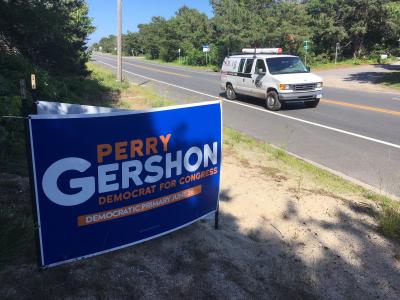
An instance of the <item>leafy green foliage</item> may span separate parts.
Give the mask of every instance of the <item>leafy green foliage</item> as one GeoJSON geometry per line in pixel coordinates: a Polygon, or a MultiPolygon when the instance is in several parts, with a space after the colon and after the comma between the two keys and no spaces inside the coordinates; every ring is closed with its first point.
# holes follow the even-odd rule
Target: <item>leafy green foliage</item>
{"type": "MultiPolygon", "coordinates": [[[[19,94],[19,79],[26,79],[28,92],[31,74],[36,74],[37,82],[37,89],[35,93],[35,99],[43,99],[57,101],[63,100],[69,102],[79,98],[79,94],[84,93],[79,87],[88,74],[86,66],[89,56],[86,45],[87,37],[94,29],[88,16],[88,6],[84,0],[0,0],[0,117],[0,172],[12,170],[20,174],[26,174],[25,148],[23,118],[6,118],[2,116],[21,116],[21,102],[19,94]]],[[[28,93],[28,105],[32,105],[32,95],[28,93]]]]}
{"type": "Polygon", "coordinates": [[[53,73],[85,74],[85,64],[88,59],[88,54],[86,51],[86,38],[94,29],[88,16],[88,6],[84,0],[0,0],[0,49],[4,52],[18,52],[28,59],[35,65],[39,66],[53,73]]]}
{"type": "Polygon", "coordinates": [[[109,35],[108,37],[104,37],[97,43],[92,46],[96,51],[100,51],[108,53],[115,53],[115,50],[117,46],[116,36],[114,35],[109,35]]]}
{"type": "Polygon", "coordinates": [[[123,51],[125,55],[132,55],[136,56],[141,54],[143,51],[141,44],[142,44],[141,36],[139,33],[135,32],[128,32],[125,36],[124,34],[123,45],[123,51]]]}
{"type": "Polygon", "coordinates": [[[324,55],[328,61],[333,59],[334,51],[336,43],[340,43],[339,55],[345,58],[353,57],[357,59],[367,57],[377,60],[380,54],[391,54],[396,55],[400,54],[397,41],[400,37],[400,2],[387,0],[310,0],[305,3],[307,11],[311,18],[309,23],[312,29],[312,46],[315,56],[324,55]]]}
{"type": "MultiPolygon", "coordinates": [[[[304,56],[304,41],[310,41],[308,51],[311,63],[321,64],[330,62],[334,59],[336,43],[340,43],[339,55],[341,59],[366,57],[376,59],[383,53],[400,55],[398,41],[400,37],[400,0],[307,0],[303,1],[285,0],[210,0],[215,15],[209,20],[205,14],[185,6],[178,10],[174,17],[167,20],[161,17],[155,17],[147,24],[140,24],[138,32],[128,34],[123,37],[124,53],[130,55],[144,54],[150,59],[161,59],[169,62],[177,59],[180,48],[183,63],[194,65],[206,65],[205,56],[200,46],[210,43],[209,64],[220,65],[226,55],[240,52],[243,47],[282,47],[286,53],[304,56]]],[[[106,46],[107,40],[102,39],[95,47],[102,46],[105,52],[113,52],[113,48],[106,46]]]]}
{"type": "Polygon", "coordinates": [[[10,172],[25,175],[27,174],[25,152],[25,136],[23,119],[17,118],[5,118],[2,116],[22,116],[21,101],[19,94],[19,79],[26,79],[28,95],[28,105],[33,106],[32,98],[54,101],[98,105],[108,105],[109,103],[101,103],[101,98],[104,93],[115,92],[101,83],[97,77],[77,75],[64,75],[52,74],[45,70],[34,65],[20,54],[0,54],[0,69],[2,72],[0,75],[0,166],[0,172],[10,172]],[[37,85],[37,89],[33,96],[29,88],[30,76],[31,73],[36,73],[37,85]]]}

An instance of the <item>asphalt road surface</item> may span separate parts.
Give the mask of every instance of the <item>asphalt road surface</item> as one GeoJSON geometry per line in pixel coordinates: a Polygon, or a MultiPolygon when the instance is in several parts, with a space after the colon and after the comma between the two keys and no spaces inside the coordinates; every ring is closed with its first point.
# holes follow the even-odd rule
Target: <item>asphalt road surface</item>
{"type": "MultiPolygon", "coordinates": [[[[400,196],[400,93],[380,92],[371,92],[331,87],[324,87],[324,96],[317,108],[309,109],[300,103],[291,105],[278,112],[271,112],[264,109],[261,100],[250,97],[242,97],[235,101],[226,100],[220,89],[220,74],[216,73],[172,66],[161,65],[133,58],[123,58],[123,76],[131,80],[145,84],[151,83],[178,103],[183,103],[223,99],[223,125],[230,127],[279,147],[283,147],[288,151],[306,159],[372,186],[381,191],[400,196]]],[[[112,56],[93,54],[92,60],[115,71],[116,67],[116,58],[112,56]]]]}

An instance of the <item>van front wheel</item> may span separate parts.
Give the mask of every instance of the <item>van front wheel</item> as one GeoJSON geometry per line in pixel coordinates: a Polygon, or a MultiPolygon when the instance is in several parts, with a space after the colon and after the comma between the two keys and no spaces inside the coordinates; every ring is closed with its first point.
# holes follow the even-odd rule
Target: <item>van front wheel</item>
{"type": "Polygon", "coordinates": [[[228,84],[230,85],[227,85],[226,89],[226,93],[227,99],[231,100],[235,100],[236,98],[236,94],[232,86],[233,85],[228,84]]]}
{"type": "Polygon", "coordinates": [[[271,91],[267,93],[267,94],[265,102],[265,105],[268,110],[277,111],[281,108],[282,105],[280,101],[279,100],[278,94],[274,91],[271,91]]]}

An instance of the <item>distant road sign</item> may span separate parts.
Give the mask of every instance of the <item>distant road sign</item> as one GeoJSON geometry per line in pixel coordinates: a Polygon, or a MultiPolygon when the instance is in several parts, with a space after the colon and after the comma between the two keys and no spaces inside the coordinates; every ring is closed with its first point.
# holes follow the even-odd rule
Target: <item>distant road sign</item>
{"type": "Polygon", "coordinates": [[[210,50],[210,46],[208,45],[203,45],[203,52],[209,52],[210,50]]]}

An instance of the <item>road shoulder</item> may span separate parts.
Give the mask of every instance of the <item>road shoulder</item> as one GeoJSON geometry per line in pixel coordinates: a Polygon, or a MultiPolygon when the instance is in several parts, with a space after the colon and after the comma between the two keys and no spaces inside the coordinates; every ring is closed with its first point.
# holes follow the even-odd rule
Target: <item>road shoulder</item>
{"type": "Polygon", "coordinates": [[[374,92],[383,92],[400,93],[400,90],[384,84],[383,78],[395,72],[400,72],[400,61],[392,64],[382,65],[375,64],[373,65],[365,65],[359,66],[316,71],[316,73],[322,77],[324,82],[324,86],[331,87],[339,87],[345,89],[374,92]]]}

